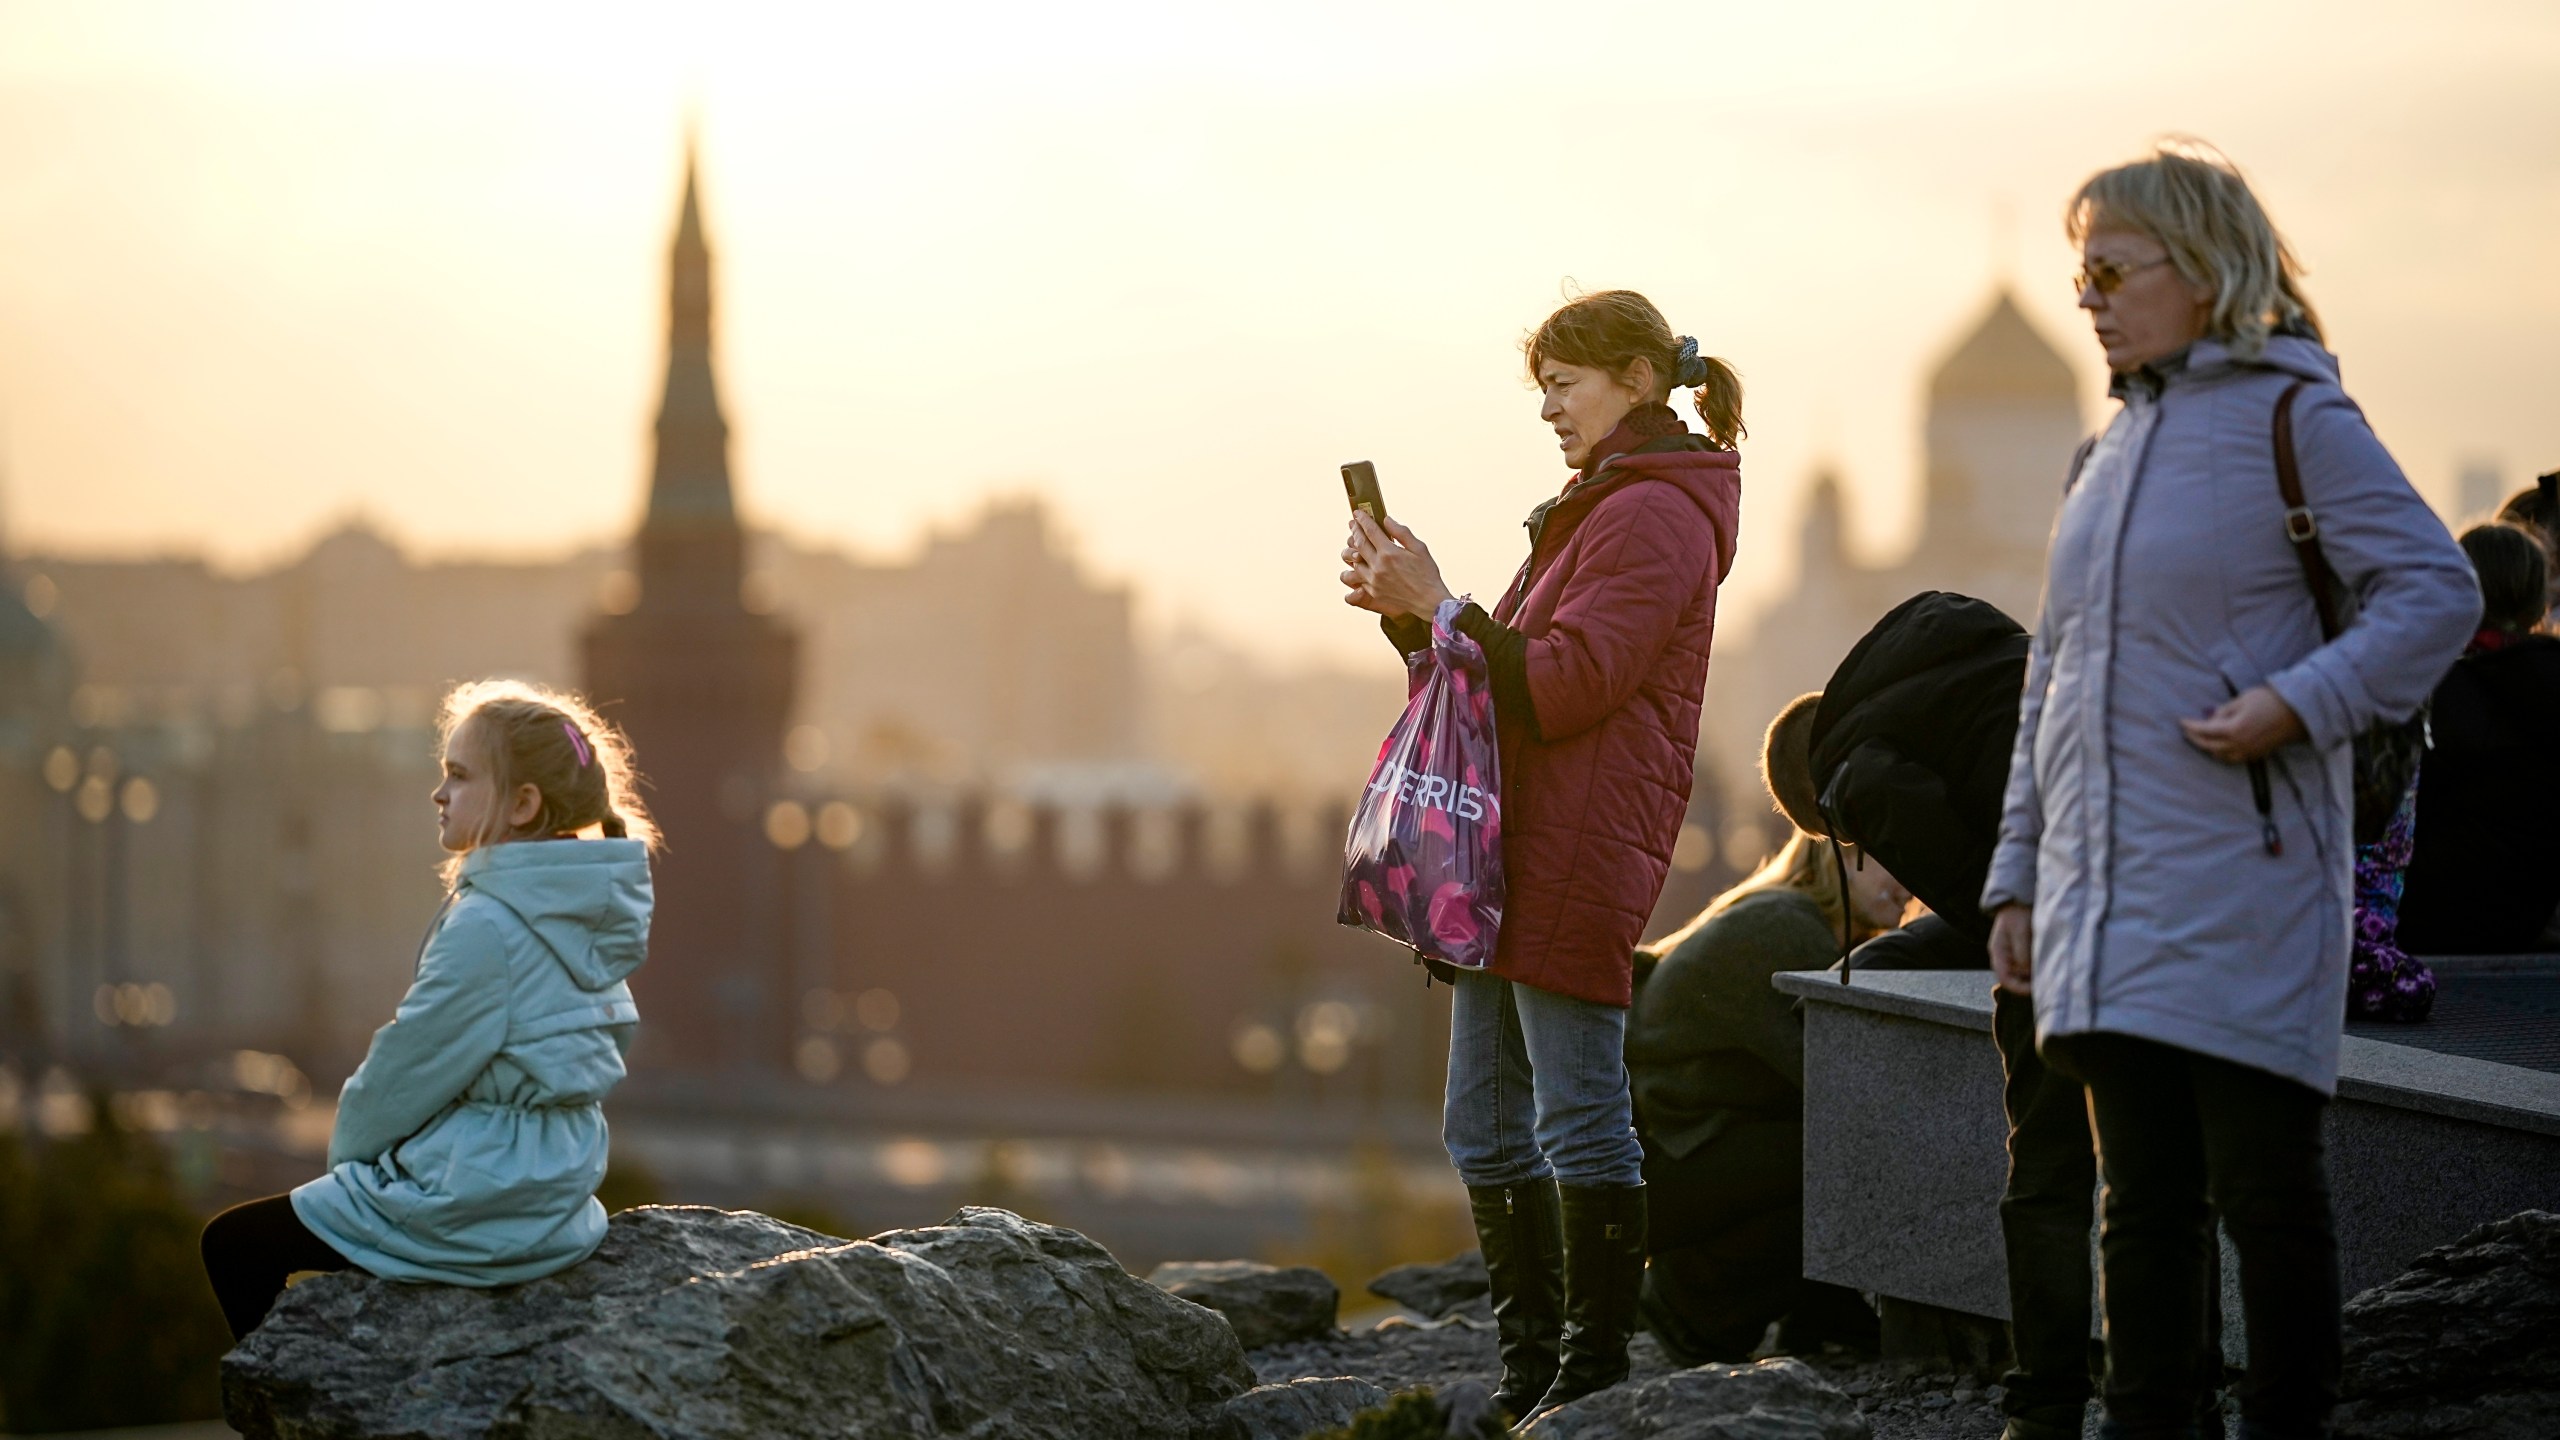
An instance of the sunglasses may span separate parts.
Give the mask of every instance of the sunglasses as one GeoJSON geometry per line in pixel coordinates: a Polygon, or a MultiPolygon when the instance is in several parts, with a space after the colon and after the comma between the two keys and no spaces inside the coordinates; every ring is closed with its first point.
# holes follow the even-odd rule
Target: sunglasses
{"type": "Polygon", "coordinates": [[[2121,265],[2105,259],[2089,259],[2074,277],[2074,296],[2094,288],[2102,295],[2111,295],[2117,292],[2131,275],[2172,262],[2166,256],[2132,265],[2121,265]]]}

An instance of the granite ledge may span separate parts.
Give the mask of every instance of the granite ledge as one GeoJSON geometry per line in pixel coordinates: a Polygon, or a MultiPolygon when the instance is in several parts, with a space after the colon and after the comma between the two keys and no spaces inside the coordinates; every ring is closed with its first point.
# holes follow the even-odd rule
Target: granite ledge
{"type": "MultiPolygon", "coordinates": [[[[2560,1075],[2350,1035],[2343,1036],[2338,1098],[2560,1137],[2560,1075]]],[[[1884,971],[1859,973],[1845,986],[1836,971],[1784,972],[1773,977],[1775,988],[1811,1003],[1826,1003],[1986,1033],[1991,1029],[1993,1001],[1986,971],[1884,971]]]]}
{"type": "Polygon", "coordinates": [[[1844,986],[1839,971],[1780,972],[1771,981],[1780,991],[1806,999],[1990,1033],[1994,1005],[1989,971],[1975,970],[1888,970],[1855,972],[1844,986]]]}

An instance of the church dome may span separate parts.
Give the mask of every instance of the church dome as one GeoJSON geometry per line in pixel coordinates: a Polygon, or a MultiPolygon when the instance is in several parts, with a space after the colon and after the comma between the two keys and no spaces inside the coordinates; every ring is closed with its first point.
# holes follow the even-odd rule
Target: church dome
{"type": "Polygon", "coordinates": [[[1952,401],[2055,401],[2077,404],[2078,381],[2069,363],[2020,310],[2005,286],[1994,298],[1988,312],[1932,374],[1929,393],[1932,406],[1952,401]]]}

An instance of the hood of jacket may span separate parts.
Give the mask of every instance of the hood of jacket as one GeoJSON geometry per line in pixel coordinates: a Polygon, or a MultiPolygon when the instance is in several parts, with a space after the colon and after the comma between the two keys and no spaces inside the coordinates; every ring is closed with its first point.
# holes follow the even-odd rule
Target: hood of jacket
{"type": "Polygon", "coordinates": [[[603,991],[629,976],[644,960],[654,893],[645,845],[635,839],[608,839],[513,842],[476,849],[464,859],[457,887],[497,902],[521,919],[583,991],[603,991]]]}
{"type": "Polygon", "coordinates": [[[1825,828],[1842,827],[1959,931],[1988,933],[1976,904],[1997,832],[2031,642],[2018,622],[1985,601],[1934,590],[1913,597],[1884,616],[1850,652],[1826,684],[1808,735],[1811,781],[1830,818],[1825,828]],[[1910,766],[1935,780],[1914,790],[1910,766]]]}
{"type": "Polygon", "coordinates": [[[1910,598],[1882,617],[1842,660],[1825,686],[1808,737],[1819,777],[1825,752],[1841,750],[1840,740],[1855,741],[1842,730],[1866,728],[1849,723],[1853,713],[1913,680],[1942,673],[1960,662],[1987,656],[2022,664],[2028,648],[2028,633],[2017,621],[1988,602],[1953,592],[1925,591],[1910,598]]]}
{"type": "Polygon", "coordinates": [[[2130,388],[2144,388],[2154,395],[2181,384],[2219,378],[2236,369],[2273,370],[2313,384],[2341,385],[2340,360],[2319,341],[2301,331],[2280,331],[2270,336],[2255,360],[2239,357],[2226,342],[2215,339],[2198,340],[2177,356],[2114,378],[2110,393],[2122,399],[2130,388]]]}
{"type": "Polygon", "coordinates": [[[1561,542],[1602,498],[1640,479],[1665,480],[1680,489],[1710,521],[1717,550],[1717,575],[1729,574],[1737,543],[1740,502],[1740,462],[1738,452],[1714,450],[1703,437],[1688,432],[1649,441],[1638,449],[1611,457],[1597,472],[1575,481],[1564,492],[1534,509],[1525,524],[1531,536],[1532,559],[1561,542]]]}
{"type": "Polygon", "coordinates": [[[1618,457],[1604,473],[1666,481],[1678,487],[1709,520],[1715,535],[1717,575],[1729,575],[1737,547],[1741,481],[1739,452],[1713,449],[1700,436],[1686,435],[1618,457]]]}

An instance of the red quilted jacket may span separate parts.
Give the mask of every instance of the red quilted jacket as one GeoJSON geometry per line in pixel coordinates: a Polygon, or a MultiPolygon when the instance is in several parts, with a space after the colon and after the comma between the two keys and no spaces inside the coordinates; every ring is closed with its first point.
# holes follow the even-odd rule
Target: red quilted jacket
{"type": "Polygon", "coordinates": [[[1532,553],[1494,616],[1526,637],[1525,668],[1539,734],[1507,726],[1500,737],[1504,784],[1504,861],[1508,893],[1493,974],[1555,993],[1622,1007],[1631,1000],[1631,955],[1661,891],[1689,796],[1719,587],[1735,555],[1740,501],[1739,456],[1679,435],[1618,456],[1553,502],[1534,538],[1532,553]]]}

